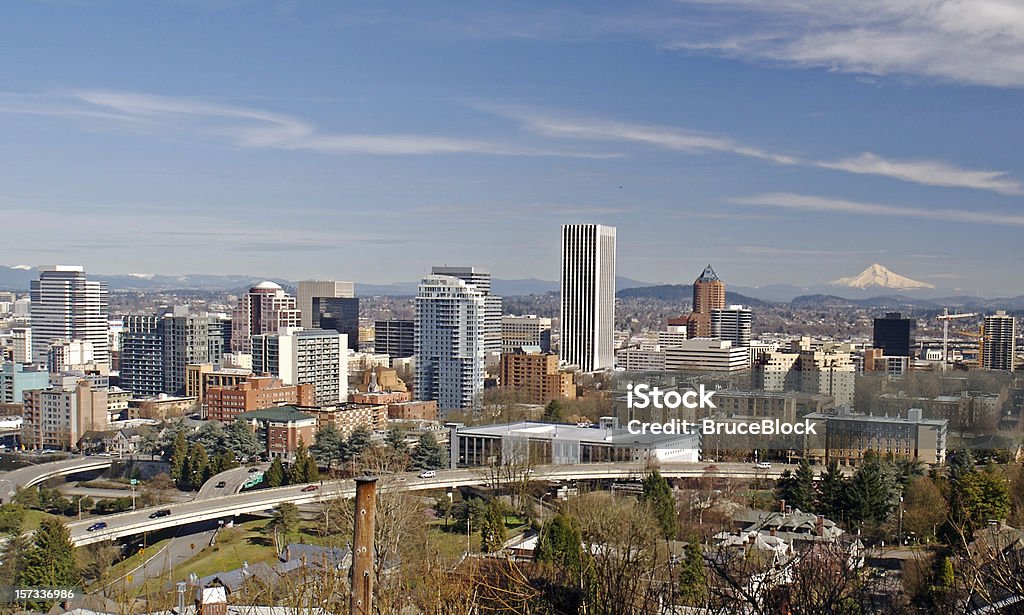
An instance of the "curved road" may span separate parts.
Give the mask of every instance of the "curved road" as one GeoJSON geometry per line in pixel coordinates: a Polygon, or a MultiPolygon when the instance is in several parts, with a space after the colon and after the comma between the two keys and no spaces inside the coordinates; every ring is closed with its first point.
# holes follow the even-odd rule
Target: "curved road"
{"type": "Polygon", "coordinates": [[[9,502],[18,488],[27,487],[41,483],[53,477],[74,474],[80,472],[109,468],[112,464],[113,458],[104,456],[91,456],[89,457],[77,457],[54,462],[50,462],[23,467],[0,475],[0,500],[4,503],[9,502]]]}
{"type": "MultiPolygon", "coordinates": [[[[354,481],[348,479],[312,485],[297,485],[230,495],[213,494],[210,498],[184,503],[153,507],[104,517],[105,528],[88,531],[97,519],[68,523],[72,542],[77,546],[125,537],[149,531],[215,519],[228,519],[235,516],[262,511],[285,502],[300,504],[316,503],[338,498],[354,498],[354,481]],[[160,508],[170,509],[171,515],[152,519],[148,515],[160,508]]],[[[594,464],[562,465],[538,467],[529,475],[529,479],[556,481],[602,479],[625,480],[642,478],[647,472],[641,464],[594,464]]],[[[491,480],[486,468],[439,470],[436,477],[421,479],[414,473],[395,475],[382,482],[382,488],[417,491],[486,484],[491,480]]],[[[715,476],[726,478],[776,478],[786,469],[792,470],[796,466],[776,464],[769,470],[756,469],[749,463],[715,463],[715,476]]],[[[670,478],[686,477],[695,478],[708,476],[709,463],[665,463],[660,466],[661,475],[670,478]]]]}

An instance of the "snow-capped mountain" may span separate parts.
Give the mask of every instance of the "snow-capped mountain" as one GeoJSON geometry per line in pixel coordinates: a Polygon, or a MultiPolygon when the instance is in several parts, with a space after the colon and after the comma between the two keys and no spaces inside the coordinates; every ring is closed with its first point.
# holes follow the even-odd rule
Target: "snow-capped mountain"
{"type": "Polygon", "coordinates": [[[882,265],[875,263],[856,276],[843,278],[830,282],[831,285],[850,288],[865,289],[873,287],[900,290],[925,289],[935,289],[934,285],[924,282],[917,281],[893,272],[882,265]]]}

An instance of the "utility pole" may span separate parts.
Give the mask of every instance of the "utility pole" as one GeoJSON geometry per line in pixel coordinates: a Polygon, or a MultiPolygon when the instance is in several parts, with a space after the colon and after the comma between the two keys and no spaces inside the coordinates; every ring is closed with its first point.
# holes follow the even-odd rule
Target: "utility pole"
{"type": "Polygon", "coordinates": [[[350,580],[352,589],[351,602],[351,615],[368,615],[372,614],[375,521],[376,487],[377,477],[356,477],[355,517],[353,543],[353,556],[350,580]]]}

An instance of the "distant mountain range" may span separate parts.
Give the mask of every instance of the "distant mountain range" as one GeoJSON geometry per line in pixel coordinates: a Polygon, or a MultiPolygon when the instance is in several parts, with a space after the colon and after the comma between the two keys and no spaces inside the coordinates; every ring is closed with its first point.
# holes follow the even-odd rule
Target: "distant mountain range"
{"type": "MultiPolygon", "coordinates": [[[[727,286],[727,303],[755,307],[769,303],[791,303],[795,306],[813,306],[842,305],[894,308],[919,308],[1024,309],[1024,297],[996,298],[968,295],[945,289],[938,289],[894,273],[880,265],[873,265],[859,275],[838,280],[833,283],[806,287],[779,284],[757,287],[727,286]]],[[[89,273],[90,279],[105,281],[113,291],[193,290],[239,292],[267,278],[242,275],[211,275],[203,274],[174,276],[147,274],[130,274],[108,275],[89,273]]],[[[648,297],[659,300],[684,302],[692,298],[692,286],[687,284],[655,284],[624,277],[616,277],[616,290],[619,297],[648,297]]],[[[503,296],[539,295],[559,291],[559,282],[527,278],[523,279],[493,279],[493,293],[503,296]]],[[[0,290],[27,292],[33,279],[37,278],[36,268],[27,266],[0,266],[0,290]]],[[[363,296],[410,296],[416,293],[416,281],[381,285],[356,283],[356,294],[363,296]]],[[[295,288],[296,282],[278,278],[269,278],[283,286],[295,288]]]]}

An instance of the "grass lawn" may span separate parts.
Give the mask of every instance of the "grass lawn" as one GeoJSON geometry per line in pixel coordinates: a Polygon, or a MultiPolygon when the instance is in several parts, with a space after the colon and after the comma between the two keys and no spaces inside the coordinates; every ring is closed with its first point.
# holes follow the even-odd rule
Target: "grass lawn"
{"type": "Polygon", "coordinates": [[[138,551],[128,557],[118,562],[111,567],[109,574],[110,579],[118,579],[126,573],[140,565],[145,561],[157,554],[171,539],[166,538],[155,543],[146,545],[144,554],[138,551]]]}
{"type": "Polygon", "coordinates": [[[45,512],[32,509],[26,509],[23,524],[22,531],[31,531],[37,529],[43,519],[50,518],[54,518],[64,522],[72,521],[78,518],[73,518],[54,515],[45,512]]]}

